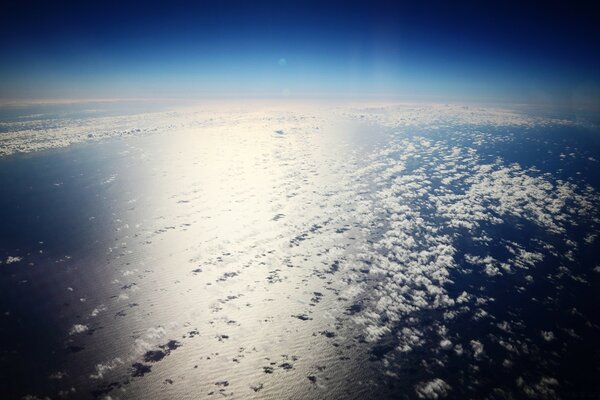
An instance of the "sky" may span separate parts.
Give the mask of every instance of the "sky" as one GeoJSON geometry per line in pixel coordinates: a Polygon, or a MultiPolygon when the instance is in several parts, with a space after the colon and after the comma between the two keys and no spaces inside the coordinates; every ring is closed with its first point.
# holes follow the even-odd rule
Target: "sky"
{"type": "Polygon", "coordinates": [[[281,1],[236,2],[232,1],[196,2],[120,1],[38,2],[25,0],[2,5],[0,11],[0,99],[273,97],[306,98],[314,97],[369,98],[416,100],[597,104],[600,97],[600,29],[593,7],[580,4],[516,6],[494,1],[465,4],[450,2],[369,2],[281,1]]]}

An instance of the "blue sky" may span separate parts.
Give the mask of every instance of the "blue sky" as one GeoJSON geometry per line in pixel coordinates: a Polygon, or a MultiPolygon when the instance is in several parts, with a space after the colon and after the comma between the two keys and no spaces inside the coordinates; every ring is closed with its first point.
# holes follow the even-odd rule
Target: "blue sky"
{"type": "Polygon", "coordinates": [[[599,30],[592,9],[583,5],[555,6],[516,6],[490,2],[480,5],[429,3],[422,5],[399,2],[268,2],[248,3],[224,1],[207,4],[172,1],[164,4],[150,0],[142,2],[26,2],[4,6],[0,30],[3,60],[0,66],[0,98],[224,97],[307,97],[384,98],[477,101],[554,102],[595,101],[600,90],[599,30]]]}

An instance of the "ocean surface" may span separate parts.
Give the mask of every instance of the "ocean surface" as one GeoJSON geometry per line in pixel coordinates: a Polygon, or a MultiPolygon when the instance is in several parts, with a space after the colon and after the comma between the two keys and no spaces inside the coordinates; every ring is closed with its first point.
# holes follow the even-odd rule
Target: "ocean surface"
{"type": "Polygon", "coordinates": [[[241,399],[596,398],[600,395],[600,251],[600,131],[596,125],[511,110],[430,105],[236,108],[143,108],[111,104],[3,109],[0,142],[0,398],[147,399],[195,399],[228,397],[241,399]]]}

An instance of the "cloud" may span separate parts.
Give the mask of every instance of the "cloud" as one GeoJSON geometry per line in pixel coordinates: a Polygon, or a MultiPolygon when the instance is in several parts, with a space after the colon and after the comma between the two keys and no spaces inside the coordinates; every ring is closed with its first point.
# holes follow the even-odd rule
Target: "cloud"
{"type": "Polygon", "coordinates": [[[446,382],[439,378],[436,378],[430,381],[420,383],[415,387],[415,391],[418,397],[422,399],[438,399],[446,397],[451,389],[451,386],[446,383],[446,382]]]}
{"type": "Polygon", "coordinates": [[[551,331],[541,331],[541,335],[544,340],[548,342],[553,341],[555,338],[555,336],[553,332],[551,331]]]}
{"type": "Polygon", "coordinates": [[[483,345],[480,341],[476,340],[471,340],[470,343],[473,353],[474,357],[479,359],[484,352],[484,347],[483,345]]]}
{"type": "Polygon", "coordinates": [[[560,385],[559,384],[558,380],[552,377],[544,376],[538,382],[533,384],[526,384],[522,378],[519,379],[517,383],[522,389],[525,394],[530,398],[535,399],[558,399],[559,397],[556,391],[560,385]]]}
{"type": "Polygon", "coordinates": [[[107,308],[106,306],[101,304],[95,308],[94,308],[90,314],[91,317],[95,317],[99,315],[102,311],[103,312],[107,310],[107,308]]]}
{"type": "MultiPolygon", "coordinates": [[[[538,347],[517,338],[527,326],[518,311],[509,316],[495,314],[493,295],[486,288],[493,283],[509,290],[521,290],[548,275],[557,280],[564,276],[583,284],[584,280],[570,268],[582,246],[572,230],[597,231],[593,218],[597,216],[598,194],[574,180],[569,180],[497,157],[493,150],[509,142],[516,128],[542,127],[567,122],[533,118],[512,112],[489,109],[468,110],[431,105],[326,110],[336,118],[342,115],[382,125],[386,134],[379,145],[370,143],[339,156],[339,148],[315,133],[314,126],[330,120],[305,118],[296,112],[287,114],[269,110],[262,114],[217,115],[211,124],[226,126],[228,140],[222,142],[234,148],[230,154],[219,155],[221,161],[235,155],[231,174],[244,174],[218,183],[240,192],[241,216],[251,215],[252,236],[244,229],[222,235],[222,228],[214,227],[215,240],[194,249],[190,279],[205,279],[229,289],[254,280],[247,275],[256,265],[304,266],[309,254],[311,271],[328,285],[341,304],[329,309],[328,319],[337,311],[348,317],[360,337],[372,348],[378,348],[382,366],[391,376],[415,349],[434,377],[437,368],[450,364],[452,357],[474,357],[469,362],[476,366],[494,350],[509,367],[519,355],[535,353],[538,347]],[[249,174],[264,175],[265,170],[274,176],[265,185],[273,197],[263,199],[257,183],[244,187],[237,187],[249,174]],[[262,215],[250,211],[256,197],[269,204],[263,218],[273,225],[261,232],[255,223],[262,215]],[[539,233],[535,239],[510,236],[523,225],[539,233]],[[249,148],[256,144],[264,158],[273,161],[273,165],[263,164],[249,148]],[[490,336],[479,336],[480,329],[465,329],[465,323],[491,330],[490,336]],[[234,243],[238,243],[236,254],[222,255],[234,243]],[[548,264],[562,265],[555,272],[548,264]],[[273,222],[273,214],[286,216],[273,222]],[[246,132],[254,132],[249,142],[246,132]],[[272,167],[258,170],[255,165],[272,167]],[[272,134],[277,129],[286,134],[272,134]]],[[[11,142],[15,147],[30,150],[66,145],[82,140],[114,137],[132,123],[149,127],[139,135],[149,134],[151,127],[165,127],[165,133],[187,128],[195,132],[206,127],[207,113],[187,110],[168,115],[148,115],[148,120],[110,118],[99,122],[99,134],[90,139],[80,134],[91,126],[86,122],[80,128],[51,129],[48,138],[29,132],[11,142]]],[[[156,350],[157,341],[167,334],[165,328],[158,326],[135,334],[128,357],[156,350]]],[[[138,235],[149,242],[153,236],[178,233],[178,224],[166,228],[164,221],[146,221],[143,229],[128,238],[128,248],[134,248],[138,235]]],[[[448,395],[452,387],[440,378],[419,383],[414,390],[419,398],[440,398],[448,395]]],[[[206,193],[200,185],[175,195],[173,203],[185,210],[186,220],[206,193]]],[[[289,315],[310,315],[310,307],[318,307],[311,294],[289,315]]],[[[94,380],[123,363],[120,358],[97,365],[94,380]]],[[[234,301],[214,298],[214,313],[228,306],[235,313],[234,301]]],[[[230,204],[203,204],[203,218],[230,204]]],[[[275,285],[286,275],[278,270],[269,274],[269,285],[275,285]]],[[[546,381],[545,386],[527,385],[534,394],[555,387],[546,381]]],[[[119,268],[121,276],[143,276],[146,272],[119,268]]],[[[540,342],[555,333],[536,330],[533,334],[540,342]]],[[[87,331],[86,324],[73,326],[71,335],[87,331]]],[[[89,315],[96,317],[107,308],[100,304],[89,315]]],[[[118,219],[120,235],[131,228],[118,219]]],[[[116,242],[113,258],[125,242],[116,242]]],[[[117,299],[126,301],[129,297],[124,291],[117,299]]],[[[110,183],[116,175],[110,175],[101,181],[110,183]]],[[[140,287],[126,285],[131,292],[140,287]]],[[[145,296],[143,289],[135,295],[145,296]]]]}
{"type": "Polygon", "coordinates": [[[90,375],[90,378],[96,380],[104,378],[107,373],[113,370],[119,366],[124,364],[121,358],[117,357],[113,359],[102,363],[100,363],[95,366],[95,373],[90,375]]]}
{"type": "MultiPolygon", "coordinates": [[[[209,109],[209,107],[183,107],[167,112],[148,112],[136,114],[106,117],[96,116],[74,120],[68,118],[62,119],[44,119],[43,115],[29,120],[0,122],[0,129],[3,133],[0,143],[0,157],[16,153],[38,151],[52,148],[65,147],[76,143],[101,141],[110,138],[133,137],[180,132],[188,128],[208,127],[230,124],[241,116],[238,107],[236,113],[224,111],[216,106],[209,109]]],[[[376,109],[331,107],[327,110],[317,109],[313,112],[319,116],[324,111],[329,114],[370,121],[384,126],[410,128],[431,129],[460,125],[483,126],[509,126],[532,127],[564,125],[573,125],[571,121],[530,116],[522,113],[503,109],[478,107],[470,108],[454,105],[426,104],[410,105],[387,106],[376,109]]],[[[260,122],[257,114],[249,113],[250,109],[241,114],[254,118],[253,123],[260,122]]],[[[270,111],[271,118],[280,118],[285,114],[280,111],[270,111]]],[[[277,62],[280,67],[285,67],[288,63],[287,58],[280,58],[277,62]]],[[[475,138],[475,143],[486,139],[482,136],[475,138]]]]}
{"type": "Polygon", "coordinates": [[[89,329],[90,328],[86,325],[82,324],[76,324],[72,326],[69,332],[69,335],[74,335],[87,332],[89,329]]]}

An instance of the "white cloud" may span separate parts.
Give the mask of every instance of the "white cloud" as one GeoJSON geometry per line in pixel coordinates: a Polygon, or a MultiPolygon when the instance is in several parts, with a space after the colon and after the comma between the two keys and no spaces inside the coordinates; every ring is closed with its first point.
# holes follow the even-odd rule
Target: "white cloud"
{"type": "Polygon", "coordinates": [[[479,359],[484,352],[484,347],[483,345],[480,341],[476,340],[471,340],[470,343],[473,353],[474,357],[479,359]]]}
{"type": "Polygon", "coordinates": [[[94,308],[90,314],[91,317],[95,317],[99,315],[102,311],[103,312],[107,310],[107,307],[101,304],[95,308],[94,308]]]}
{"type": "Polygon", "coordinates": [[[555,339],[555,336],[553,332],[551,331],[541,331],[541,335],[542,337],[545,341],[549,342],[555,339]]]}
{"type": "Polygon", "coordinates": [[[95,373],[90,375],[90,379],[103,379],[107,373],[113,370],[124,363],[121,358],[117,357],[113,359],[102,363],[100,363],[95,366],[95,373]]]}
{"type": "Polygon", "coordinates": [[[70,335],[73,335],[83,333],[88,331],[89,329],[90,328],[86,325],[82,324],[76,324],[72,326],[69,332],[70,335]]]}
{"type": "Polygon", "coordinates": [[[420,383],[415,387],[415,391],[418,397],[422,399],[438,399],[446,397],[451,390],[451,386],[449,385],[443,380],[439,378],[436,378],[430,381],[420,383]]]}

